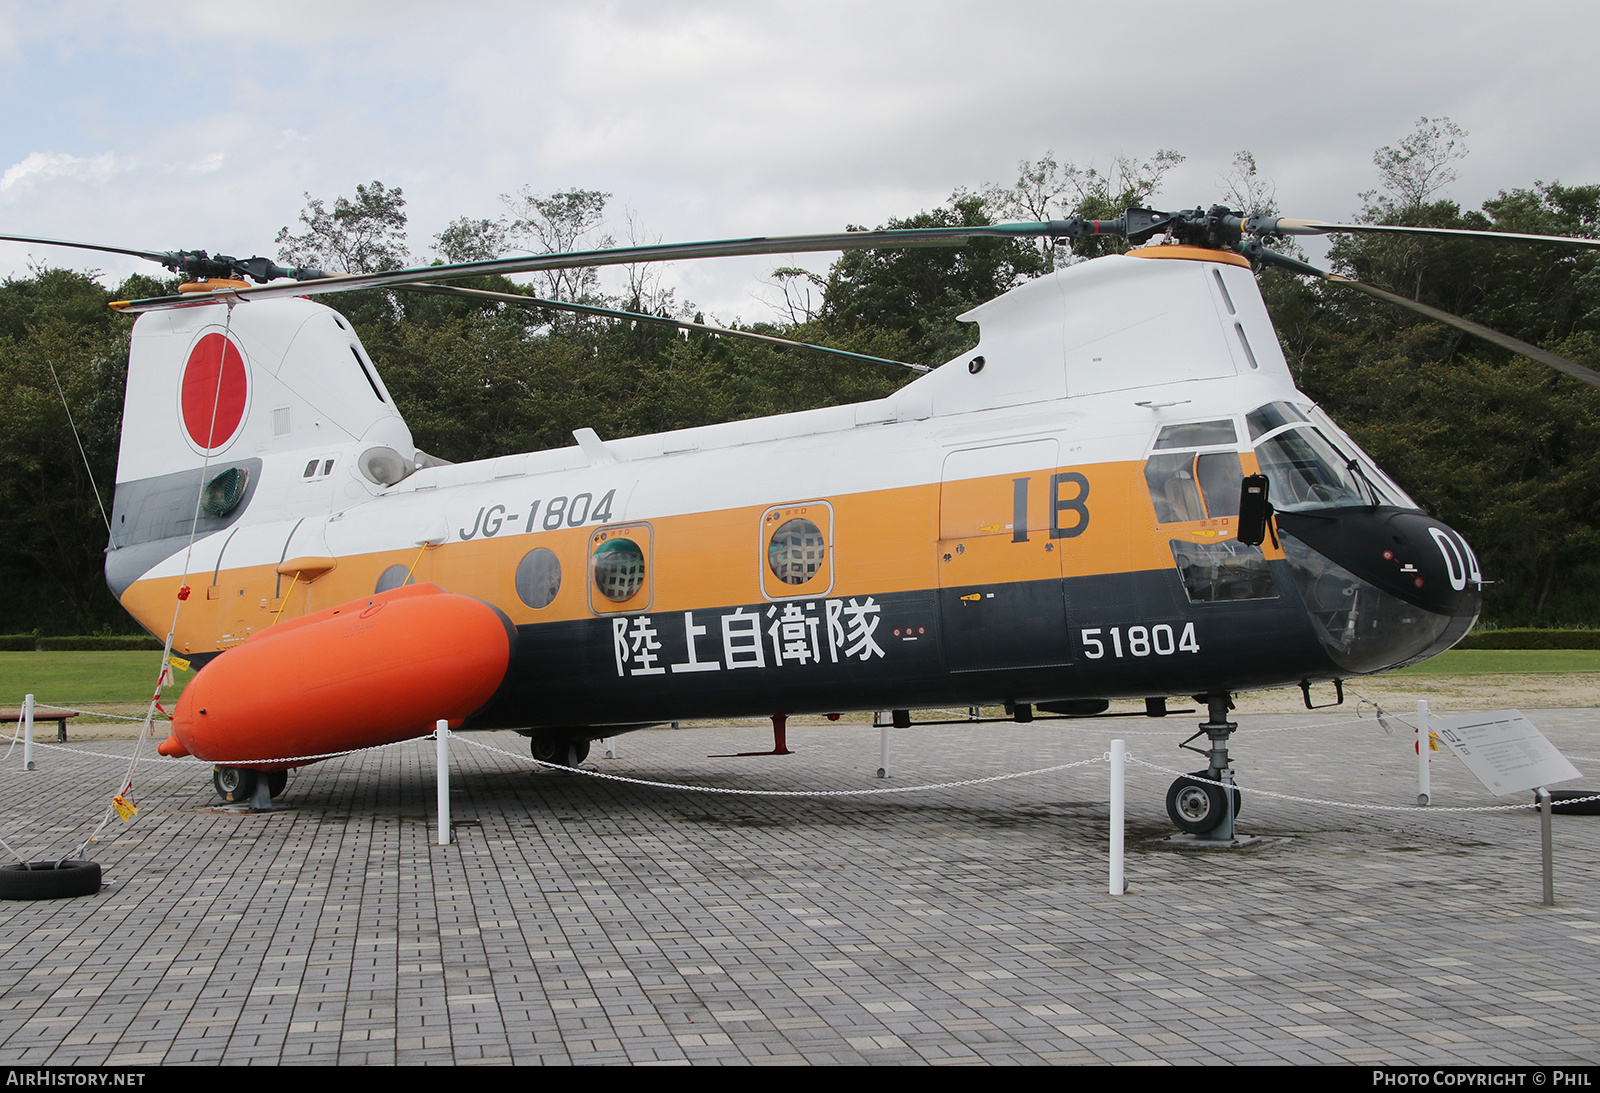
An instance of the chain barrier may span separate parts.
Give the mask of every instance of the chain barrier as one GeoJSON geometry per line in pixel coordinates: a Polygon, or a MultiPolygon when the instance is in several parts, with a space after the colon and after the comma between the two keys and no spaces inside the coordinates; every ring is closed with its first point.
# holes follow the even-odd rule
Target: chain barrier
{"type": "MultiPolygon", "coordinates": [[[[50,703],[44,703],[36,699],[36,719],[40,718],[39,709],[44,709],[64,711],[82,715],[116,720],[142,723],[145,718],[126,715],[120,715],[107,712],[50,703]]],[[[156,717],[151,720],[157,723],[170,723],[170,718],[156,717]]]]}
{"type": "Polygon", "coordinates": [[[858,790],[747,790],[660,782],[633,778],[543,761],[511,752],[452,733],[451,738],[464,744],[516,760],[572,774],[653,788],[678,790],[723,795],[781,797],[855,797],[917,792],[990,783],[1057,772],[1105,761],[1108,755],[1032,770],[951,782],[902,787],[892,787],[858,790]]]}
{"type": "MultiPolygon", "coordinates": [[[[1249,788],[1233,783],[1224,783],[1195,774],[1179,771],[1136,759],[1129,755],[1127,761],[1153,770],[1185,778],[1195,782],[1225,788],[1230,787],[1239,792],[1294,802],[1369,811],[1433,813],[1456,812],[1498,812],[1523,811],[1539,808],[1538,803],[1494,806],[1393,806],[1335,801],[1287,794],[1256,788],[1249,788]]],[[[1580,798],[1561,802],[1567,804],[1600,800],[1600,794],[1590,797],[1580,798]]]]}
{"type": "MultiPolygon", "coordinates": [[[[121,762],[127,762],[130,756],[126,754],[106,753],[86,750],[68,745],[57,744],[35,741],[34,746],[37,749],[59,750],[75,755],[117,760],[121,762]]],[[[172,758],[163,757],[165,765],[171,764],[212,766],[211,763],[190,757],[172,758]]]]}
{"type": "MultiPolygon", "coordinates": [[[[461,743],[526,764],[570,774],[656,789],[734,796],[819,798],[881,796],[965,787],[1049,774],[1110,761],[1109,751],[1088,759],[1024,771],[941,783],[853,790],[781,790],[735,789],[639,779],[539,760],[458,735],[461,743]]],[[[1344,802],[1281,793],[1230,783],[1237,791],[1292,802],[1367,811],[1432,813],[1451,812],[1512,812],[1539,808],[1537,803],[1496,806],[1393,806],[1344,802]]],[[[304,755],[215,763],[193,758],[175,758],[173,762],[187,766],[227,765],[248,768],[264,766],[297,765],[390,748],[413,741],[403,740],[369,747],[304,755]]],[[[1137,759],[1130,752],[1126,761],[1152,770],[1224,788],[1225,783],[1137,759]]],[[[35,741],[35,747],[64,751],[77,755],[126,762],[130,756],[92,751],[35,741]]],[[[1359,714],[1356,718],[1320,725],[1298,725],[1252,730],[1256,732],[1292,731],[1313,728],[1325,729],[1366,722],[1359,714]]],[[[104,819],[77,850],[79,857],[106,824],[104,819]]],[[[1375,703],[1361,699],[1375,708],[1380,723],[1387,718],[1407,723],[1386,713],[1375,703]]],[[[1562,802],[1570,805],[1600,800],[1600,794],[1562,802]]],[[[25,863],[26,859],[1,838],[0,846],[25,863]]],[[[1172,736],[1171,732],[1128,732],[1121,735],[1172,736]]],[[[48,708],[84,712],[68,706],[53,705],[48,708]]],[[[13,748],[21,730],[20,721],[12,739],[13,748]]],[[[1581,761],[1600,762],[1594,758],[1578,757],[1581,761]]],[[[434,734],[411,739],[431,740],[434,734]]],[[[145,737],[142,732],[135,751],[145,737]]],[[[119,720],[142,721],[132,717],[119,720]]]]}

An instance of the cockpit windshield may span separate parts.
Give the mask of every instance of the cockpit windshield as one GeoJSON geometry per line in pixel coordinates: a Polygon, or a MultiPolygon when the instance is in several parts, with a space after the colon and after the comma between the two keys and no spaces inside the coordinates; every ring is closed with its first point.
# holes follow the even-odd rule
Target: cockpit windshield
{"type": "Polygon", "coordinates": [[[1270,501],[1280,511],[1360,505],[1398,505],[1412,507],[1408,499],[1391,488],[1383,476],[1369,472],[1360,459],[1344,453],[1326,438],[1320,429],[1308,422],[1296,423],[1271,434],[1257,445],[1256,454],[1261,470],[1270,480],[1270,501]]]}

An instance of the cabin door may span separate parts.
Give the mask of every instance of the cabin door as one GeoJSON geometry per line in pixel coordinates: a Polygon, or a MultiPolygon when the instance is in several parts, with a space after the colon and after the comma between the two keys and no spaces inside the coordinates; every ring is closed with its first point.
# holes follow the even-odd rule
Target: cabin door
{"type": "Polygon", "coordinates": [[[942,644],[948,668],[954,672],[1061,666],[1070,663],[1061,542],[1052,538],[1048,507],[1052,475],[1057,464],[1057,441],[1038,440],[955,451],[945,458],[941,479],[939,539],[937,543],[942,644]]]}

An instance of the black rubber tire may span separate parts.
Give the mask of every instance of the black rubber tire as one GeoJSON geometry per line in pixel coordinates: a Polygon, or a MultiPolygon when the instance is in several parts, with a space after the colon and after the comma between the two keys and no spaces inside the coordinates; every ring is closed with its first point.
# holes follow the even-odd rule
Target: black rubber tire
{"type": "MultiPolygon", "coordinates": [[[[1215,829],[1223,822],[1227,803],[1222,786],[1196,779],[1209,777],[1209,770],[1205,770],[1177,779],[1169,788],[1166,800],[1169,816],[1179,829],[1190,834],[1205,834],[1215,829]]],[[[1231,790],[1234,818],[1238,816],[1242,797],[1236,787],[1231,790]]]]}
{"type": "Polygon", "coordinates": [[[286,789],[290,773],[286,770],[265,771],[269,792],[274,800],[280,797],[286,789]]]}
{"type": "Polygon", "coordinates": [[[563,734],[553,733],[536,733],[530,737],[530,751],[533,758],[541,762],[569,766],[575,766],[582,763],[589,755],[589,741],[585,739],[573,739],[563,734]]]}
{"type": "Polygon", "coordinates": [[[57,862],[11,863],[0,868],[0,900],[43,900],[93,895],[100,890],[102,878],[100,865],[96,862],[76,860],[57,862]]]}
{"type": "Polygon", "coordinates": [[[257,771],[245,768],[218,766],[214,768],[213,783],[215,791],[225,803],[234,804],[248,803],[253,795],[257,779],[259,775],[257,771]]]}

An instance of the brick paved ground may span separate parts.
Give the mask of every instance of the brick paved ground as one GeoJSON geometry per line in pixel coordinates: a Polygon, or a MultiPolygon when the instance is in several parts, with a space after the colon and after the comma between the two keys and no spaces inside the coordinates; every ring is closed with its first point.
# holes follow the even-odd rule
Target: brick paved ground
{"type": "MultiPolygon", "coordinates": [[[[433,745],[425,741],[323,764],[293,775],[283,813],[240,817],[197,811],[213,803],[207,768],[157,760],[140,768],[137,820],[92,847],[108,878],[98,897],[0,907],[0,1061],[11,1063],[988,1063],[992,1062],[1599,1063],[1600,817],[1556,817],[1558,908],[1539,907],[1538,821],[1530,813],[1366,813],[1246,796],[1242,829],[1281,838],[1252,853],[1192,854],[1161,848],[1167,775],[1131,768],[1129,895],[1106,895],[1106,767],[907,796],[829,800],[694,795],[531,771],[523,762],[457,742],[452,758],[456,844],[434,846],[433,745]]],[[[1137,758],[1186,770],[1204,765],[1173,750],[1185,724],[1129,720],[899,730],[888,783],[876,781],[878,731],[860,726],[790,727],[790,758],[707,758],[770,741],[760,727],[641,732],[619,739],[620,758],[589,761],[604,772],[728,787],[866,788],[987,775],[1096,756],[1119,734],[1137,758]]],[[[1244,786],[1380,804],[1409,804],[1415,793],[1409,742],[1344,711],[1249,717],[1234,744],[1244,786]]],[[[66,849],[120,776],[118,763],[85,752],[127,752],[126,741],[89,741],[39,753],[40,771],[21,774],[16,752],[0,763],[0,835],[30,856],[66,849]]],[[[1600,712],[1533,712],[1543,729],[1600,784],[1600,712]]],[[[1494,804],[1456,761],[1435,764],[1435,804],[1494,804]]],[[[496,733],[470,739],[526,755],[520,737],[496,733]]]]}

